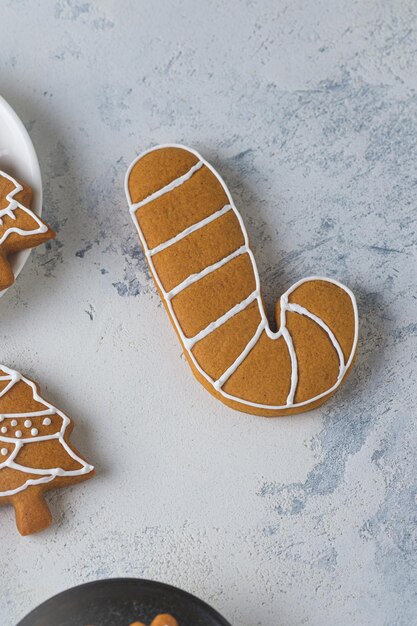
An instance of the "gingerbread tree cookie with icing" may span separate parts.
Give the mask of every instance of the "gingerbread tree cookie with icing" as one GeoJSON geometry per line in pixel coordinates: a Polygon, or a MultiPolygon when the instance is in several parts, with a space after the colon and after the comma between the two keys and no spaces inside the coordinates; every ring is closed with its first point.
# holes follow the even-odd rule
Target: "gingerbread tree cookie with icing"
{"type": "Polygon", "coordinates": [[[15,509],[17,528],[22,535],[28,535],[42,530],[51,524],[52,518],[43,496],[46,490],[63,487],[85,480],[93,476],[94,472],[93,467],[85,462],[69,442],[69,437],[73,427],[72,421],[63,413],[40,396],[38,386],[32,381],[4,365],[0,365],[0,504],[12,504],[15,509]]]}
{"type": "Polygon", "coordinates": [[[8,259],[9,255],[25,249],[33,248],[55,237],[55,232],[29,208],[32,200],[32,192],[30,188],[4,172],[0,171],[0,291],[10,286],[14,281],[14,275],[8,259]]]}
{"type": "Polygon", "coordinates": [[[276,305],[276,330],[270,327],[261,295],[259,275],[243,221],[223,180],[210,164],[195,151],[180,145],[165,145],[145,152],[131,164],[126,177],[126,192],[132,217],[158,290],[195,376],[214,396],[230,407],[253,414],[275,416],[302,412],[317,407],[329,398],[346,378],[355,357],[358,334],[358,315],[355,297],[349,289],[335,280],[315,277],[300,280],[283,294],[276,305]]]}

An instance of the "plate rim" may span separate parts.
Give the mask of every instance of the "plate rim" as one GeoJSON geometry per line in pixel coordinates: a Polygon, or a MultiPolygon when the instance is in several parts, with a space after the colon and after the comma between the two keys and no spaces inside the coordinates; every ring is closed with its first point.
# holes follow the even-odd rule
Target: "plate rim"
{"type": "MultiPolygon", "coordinates": [[[[31,207],[35,214],[41,217],[43,204],[43,190],[42,177],[39,160],[32,140],[23,122],[17,113],[8,101],[0,93],[0,109],[3,108],[13,121],[21,134],[27,150],[31,164],[34,178],[39,179],[39,189],[36,189],[37,197],[36,206],[31,207]]],[[[13,265],[13,272],[16,280],[24,267],[31,253],[31,249],[27,249],[19,252],[15,256],[15,262],[13,265]]],[[[1,298],[13,285],[8,288],[0,291],[1,298]]]]}
{"type": "Polygon", "coordinates": [[[18,622],[16,626],[25,626],[31,623],[29,620],[33,619],[37,617],[36,613],[51,602],[78,590],[99,585],[112,585],[116,583],[140,584],[146,587],[152,587],[154,586],[179,593],[186,599],[190,600],[195,604],[207,611],[210,616],[214,618],[219,622],[219,626],[232,626],[218,611],[195,595],[182,589],[166,583],[149,579],[136,578],[132,577],[116,577],[112,578],[95,580],[80,584],[60,592],[47,599],[26,615],[18,622]]]}

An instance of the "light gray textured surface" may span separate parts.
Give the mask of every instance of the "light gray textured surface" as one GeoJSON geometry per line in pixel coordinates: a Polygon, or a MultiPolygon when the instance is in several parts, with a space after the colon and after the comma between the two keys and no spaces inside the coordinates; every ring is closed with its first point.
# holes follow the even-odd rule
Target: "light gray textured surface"
{"type": "Polygon", "coordinates": [[[179,585],[213,604],[236,626],[403,626],[417,623],[416,400],[417,329],[416,308],[416,211],[417,37],[414,1],[352,0],[116,2],[10,0],[1,4],[0,90],[22,117],[37,147],[44,178],[44,215],[58,231],[57,241],[33,254],[16,285],[1,301],[1,360],[41,381],[44,393],[77,420],[73,440],[99,470],[96,480],[51,495],[55,526],[37,537],[19,538],[10,510],[0,510],[1,625],[13,626],[28,610],[58,591],[87,580],[122,575],[150,577],[179,585]],[[124,170],[136,153],[156,143],[179,141],[199,149],[223,174],[246,221],[258,261],[268,306],[296,279],[316,273],[341,279],[358,294],[362,332],[358,361],[345,387],[324,407],[307,415],[269,421],[234,412],[220,405],[194,381],[150,279],[128,215],[123,189],[124,170]]]}

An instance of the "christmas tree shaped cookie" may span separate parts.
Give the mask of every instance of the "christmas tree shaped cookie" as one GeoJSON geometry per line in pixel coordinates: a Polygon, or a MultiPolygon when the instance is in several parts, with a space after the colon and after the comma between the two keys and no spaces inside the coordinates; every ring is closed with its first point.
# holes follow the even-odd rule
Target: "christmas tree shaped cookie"
{"type": "Polygon", "coordinates": [[[44,492],[50,489],[64,487],[90,478],[94,473],[93,467],[85,462],[71,445],[68,439],[74,425],[67,416],[40,396],[38,386],[32,381],[4,365],[0,365],[0,504],[13,504],[15,511],[17,528],[23,536],[43,530],[51,524],[52,517],[44,499],[44,492]]]}
{"type": "Polygon", "coordinates": [[[9,255],[25,249],[33,248],[55,237],[55,232],[29,208],[32,200],[32,192],[29,187],[21,183],[4,172],[0,171],[0,291],[10,286],[14,281],[13,271],[8,261],[9,255]]]}

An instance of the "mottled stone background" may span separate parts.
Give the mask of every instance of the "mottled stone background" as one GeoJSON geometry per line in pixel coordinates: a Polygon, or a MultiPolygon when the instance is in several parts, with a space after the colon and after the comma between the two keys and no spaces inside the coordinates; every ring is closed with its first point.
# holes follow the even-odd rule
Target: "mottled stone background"
{"type": "Polygon", "coordinates": [[[93,579],[123,575],[153,578],[177,584],[213,604],[236,626],[409,626],[417,623],[417,580],[416,365],[417,361],[416,248],[417,9],[414,1],[355,0],[173,1],[4,0],[0,7],[0,90],[24,120],[38,151],[44,178],[44,215],[58,231],[57,241],[33,254],[15,286],[1,301],[1,359],[42,382],[47,395],[77,420],[73,440],[99,469],[96,481],[58,492],[49,497],[56,525],[41,535],[23,539],[16,534],[11,510],[0,510],[0,624],[10,626],[41,601],[70,586],[93,579]],[[306,415],[269,421],[234,412],[220,405],[194,381],[151,281],[129,219],[123,189],[124,172],[136,153],[159,142],[184,142],[199,149],[224,175],[249,228],[270,310],[279,294],[297,279],[314,273],[340,278],[358,294],[362,335],[357,363],[346,386],[326,406],[306,415]]]}

